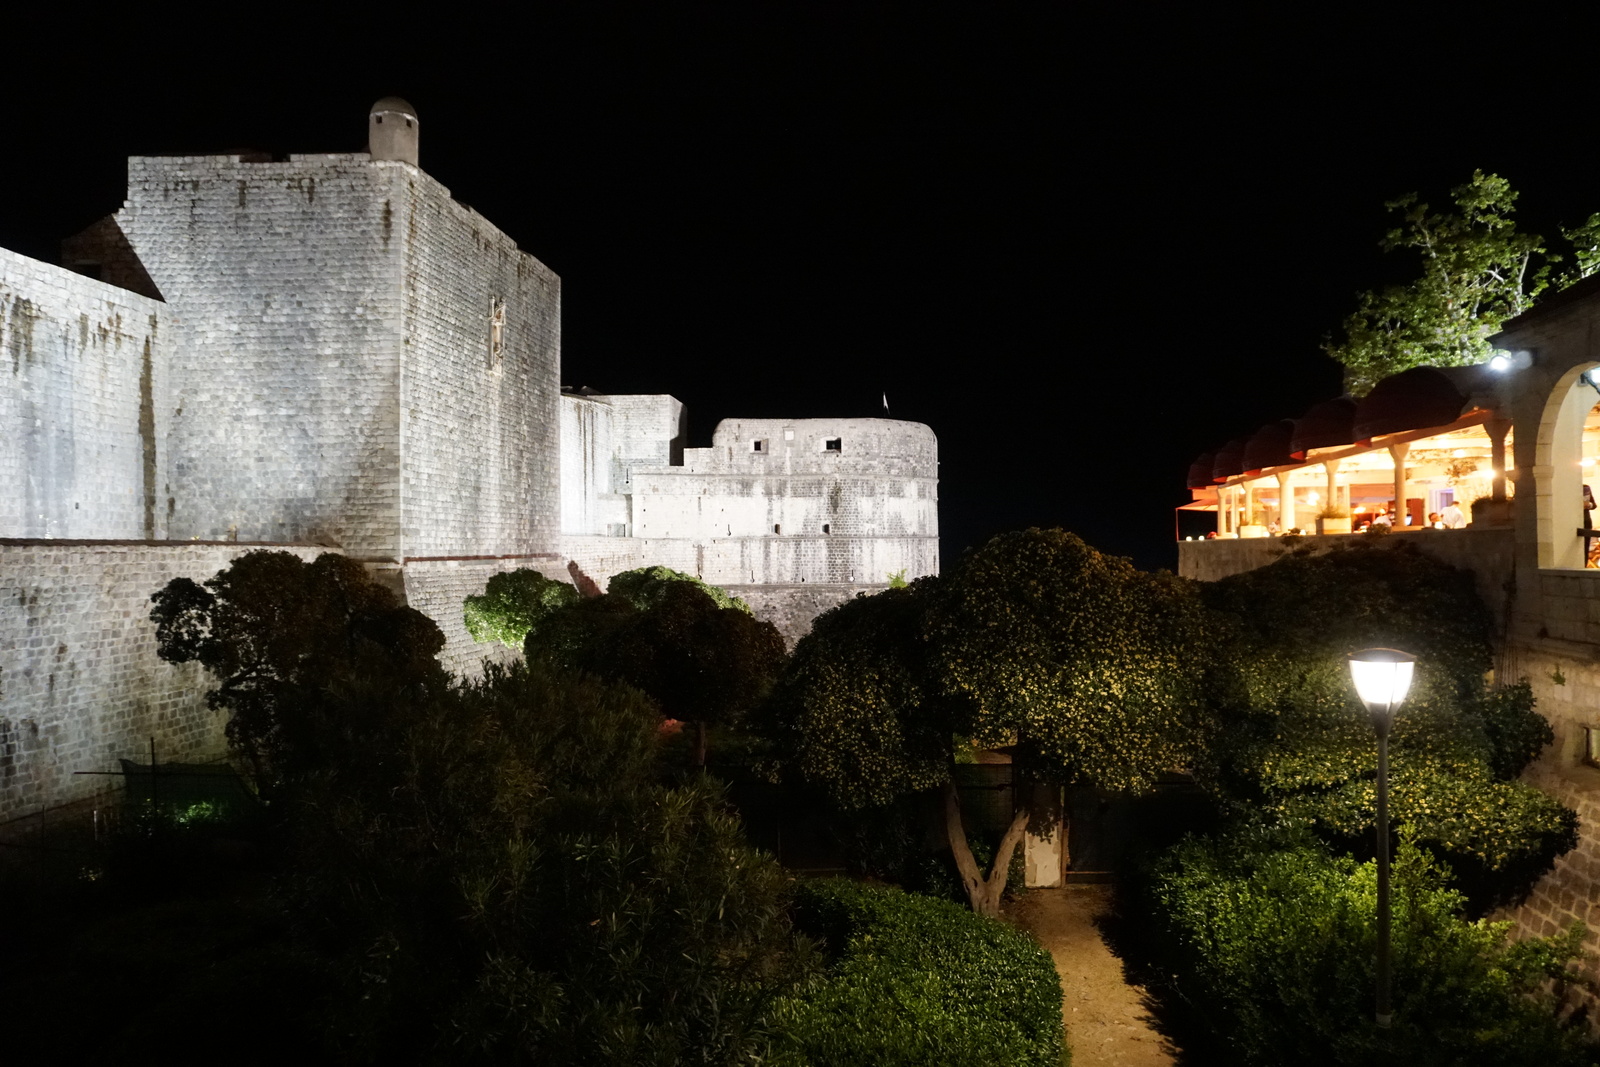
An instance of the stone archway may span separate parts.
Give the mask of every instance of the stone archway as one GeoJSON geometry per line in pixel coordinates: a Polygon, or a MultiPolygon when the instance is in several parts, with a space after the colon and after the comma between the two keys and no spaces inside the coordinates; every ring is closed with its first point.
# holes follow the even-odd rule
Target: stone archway
{"type": "Polygon", "coordinates": [[[1538,566],[1542,569],[1584,569],[1585,542],[1575,531],[1585,525],[1581,491],[1585,482],[1583,444],[1584,426],[1600,395],[1582,376],[1600,363],[1587,362],[1574,365],[1557,380],[1546,401],[1540,419],[1534,453],[1535,504],[1537,519],[1538,566]]]}

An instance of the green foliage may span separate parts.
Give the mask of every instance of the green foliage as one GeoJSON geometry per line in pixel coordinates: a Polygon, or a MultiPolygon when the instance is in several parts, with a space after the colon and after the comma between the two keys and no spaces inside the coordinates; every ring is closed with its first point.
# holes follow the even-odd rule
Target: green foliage
{"type": "Polygon", "coordinates": [[[1191,584],[1164,574],[1144,574],[1123,559],[1102,555],[1065,531],[1031,530],[998,536],[943,576],[851,601],[821,616],[798,646],[763,720],[783,772],[820,787],[843,808],[880,806],[905,793],[928,789],[949,781],[958,735],[990,747],[1017,744],[1017,758],[1032,775],[1113,789],[1142,789],[1160,773],[1186,762],[1205,672],[1205,615],[1191,584]]]}
{"type": "Polygon", "coordinates": [[[835,1067],[917,1065],[1055,1067],[1062,1061],[1061,990],[1051,958],[1028,937],[996,921],[980,917],[949,903],[896,890],[832,880],[803,884],[798,891],[796,918],[801,928],[824,943],[830,964],[825,972],[777,1002],[771,1018],[776,1035],[768,1062],[778,1067],[835,1067]]]}
{"type": "Polygon", "coordinates": [[[718,788],[704,777],[678,789],[660,785],[657,712],[636,690],[519,664],[510,670],[488,669],[484,680],[377,719],[361,705],[387,694],[353,689],[343,694],[351,722],[373,725],[359,738],[366,757],[296,781],[292,898],[301,918],[345,964],[349,1060],[377,1062],[414,1061],[420,1052],[454,1061],[663,1064],[746,1062],[759,1044],[758,1024],[773,992],[791,985],[794,955],[785,912],[784,876],[773,861],[747,848],[718,788]]]}
{"type": "MultiPolygon", "coordinates": [[[[771,624],[755,618],[744,604],[700,582],[662,567],[617,575],[604,596],[579,599],[551,613],[527,634],[523,651],[529,662],[540,660],[635,686],[655,701],[663,715],[704,726],[734,724],[765,697],[788,655],[781,636],[771,624]]],[[[704,762],[703,746],[697,750],[697,761],[704,762]]]]}
{"type": "Polygon", "coordinates": [[[1574,813],[1530,787],[1511,781],[1552,737],[1525,684],[1488,693],[1482,680],[1489,665],[1488,618],[1468,573],[1445,566],[1406,543],[1354,548],[1320,555],[1291,554],[1266,567],[1210,584],[1204,592],[1213,609],[1234,622],[1216,632],[1230,669],[1214,698],[1223,707],[1196,775],[1228,808],[1251,819],[1315,829],[1329,839],[1350,842],[1370,832],[1375,810],[1376,745],[1372,728],[1351,687],[1345,656],[1358,648],[1376,645],[1404,648],[1419,657],[1412,690],[1396,719],[1391,740],[1391,816],[1453,867],[1480,907],[1516,899],[1577,839],[1574,813]]]}
{"type": "Polygon", "coordinates": [[[577,601],[578,591],[568,582],[551,580],[531,568],[492,575],[483,594],[466,598],[463,605],[464,619],[469,634],[478,642],[498,641],[508,647],[520,649],[527,634],[556,611],[577,601]]]}
{"type": "Polygon", "coordinates": [[[1168,574],[1140,572],[1126,559],[1101,554],[1069,532],[1035,529],[1001,535],[963,558],[932,597],[922,628],[935,681],[958,718],[948,727],[990,746],[1017,743],[1019,760],[1031,773],[1065,783],[1138,791],[1150,787],[1158,774],[1188,762],[1206,669],[1207,623],[1193,584],[1168,574]]]}
{"type": "Polygon", "coordinates": [[[752,613],[746,602],[694,576],[662,566],[657,566],[619,573],[610,580],[606,589],[609,595],[621,597],[641,611],[649,611],[658,605],[676,583],[686,583],[711,598],[718,608],[738,610],[748,615],[752,613]]]}
{"type": "Polygon", "coordinates": [[[1360,396],[1382,378],[1415,366],[1457,366],[1484,362],[1491,355],[1488,340],[1503,322],[1527,309],[1546,286],[1548,267],[1539,264],[1546,252],[1540,236],[1518,233],[1512,218],[1517,195],[1503,178],[1476,170],[1469,182],[1450,191],[1454,211],[1435,212],[1413,192],[1386,204],[1402,223],[1389,231],[1381,243],[1385,251],[1407,251],[1420,259],[1420,275],[1411,282],[1361,294],[1358,309],[1343,322],[1343,340],[1325,344],[1327,353],[1346,367],[1346,387],[1360,396]]]}
{"type": "Polygon", "coordinates": [[[927,651],[921,639],[922,616],[934,583],[924,578],[907,589],[890,589],[873,596],[857,598],[820,616],[797,646],[771,700],[764,708],[759,727],[772,741],[781,775],[820,787],[835,803],[846,810],[890,805],[898,797],[939,786],[950,779],[953,715],[934,689],[926,664],[927,651]]]}
{"type": "Polygon", "coordinates": [[[1567,285],[1587,277],[1600,270],[1600,212],[1592,215],[1584,223],[1572,228],[1561,228],[1562,236],[1573,245],[1574,266],[1561,281],[1567,285]]]}
{"type": "Polygon", "coordinates": [[[278,777],[314,766],[326,766],[348,739],[347,725],[328,718],[328,695],[358,679],[380,679],[389,693],[433,693],[448,687],[449,677],[435,659],[445,640],[435,624],[419,611],[399,605],[391,592],[371,581],[361,563],[330,552],[307,564],[291,553],[263,550],[246,553],[202,585],[185,578],[174,579],[152,596],[151,620],[157,624],[158,655],[172,663],[199,661],[220,684],[206,694],[209,706],[229,711],[228,738],[254,765],[263,788],[270,789],[278,777]]]}
{"type": "Polygon", "coordinates": [[[906,568],[901,568],[900,570],[886,573],[889,588],[894,589],[906,588],[909,584],[906,578],[906,568]]]}
{"type": "Polygon", "coordinates": [[[1479,715],[1490,746],[1489,764],[1492,772],[1498,779],[1511,780],[1521,774],[1555,738],[1549,722],[1534,710],[1535,703],[1530,684],[1525,680],[1487,693],[1479,702],[1479,715]]]}
{"type": "Polygon", "coordinates": [[[1330,855],[1312,840],[1256,831],[1214,839],[1190,839],[1169,853],[1152,886],[1158,933],[1174,983],[1238,1063],[1268,1065],[1288,1063],[1450,1065],[1588,1064],[1579,1035],[1557,1027],[1553,1002],[1542,985],[1578,957],[1581,926],[1559,937],[1510,942],[1510,923],[1467,922],[1459,918],[1465,899],[1446,887],[1445,873],[1419,848],[1403,842],[1392,871],[1394,1028],[1381,1032],[1373,1024],[1376,866],[1330,855]]]}

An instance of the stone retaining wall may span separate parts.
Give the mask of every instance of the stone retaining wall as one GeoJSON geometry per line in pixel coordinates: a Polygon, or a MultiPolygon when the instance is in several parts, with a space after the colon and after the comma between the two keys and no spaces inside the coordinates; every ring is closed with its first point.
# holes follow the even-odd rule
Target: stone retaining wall
{"type": "Polygon", "coordinates": [[[103,792],[110,779],[75,772],[116,770],[119,757],[147,759],[152,737],[160,760],[202,761],[225,756],[224,716],[205,707],[204,693],[211,684],[198,664],[172,665],[157,657],[155,627],[148,619],[150,596],[173,577],[208,578],[245,552],[258,548],[285,550],[309,560],[327,549],[314,546],[201,542],[0,540],[0,714],[0,822],[103,792]]]}

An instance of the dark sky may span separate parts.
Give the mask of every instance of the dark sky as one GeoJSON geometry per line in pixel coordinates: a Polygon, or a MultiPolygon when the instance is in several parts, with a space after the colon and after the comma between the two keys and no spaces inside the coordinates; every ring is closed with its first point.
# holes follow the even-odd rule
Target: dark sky
{"type": "Polygon", "coordinates": [[[886,391],[895,416],[931,424],[941,443],[941,516],[946,563],[995,531],[1058,524],[1147,567],[1174,565],[1172,510],[1194,455],[1339,392],[1339,373],[1318,346],[1363,290],[1399,270],[1377,253],[1385,199],[1416,189],[1438,202],[1477,167],[1505,175],[1520,192],[1523,224],[1548,236],[1600,209],[1600,135],[1595,126],[1594,25],[1504,8],[1495,22],[1390,13],[1317,17],[1312,6],[1249,17],[1163,5],[747,4],[725,6],[584,4],[374,9],[367,26],[335,32],[314,9],[212,8],[208,17],[256,18],[215,32],[175,14],[153,29],[8,18],[8,118],[0,161],[0,245],[53,261],[58,240],[120,205],[126,155],[259,149],[278,152],[363,150],[367,105],[388,93],[409,98],[422,117],[421,165],[564,278],[564,381],[612,392],[670,392],[689,404],[693,443],[704,443],[724,416],[876,415],[886,391]]]}

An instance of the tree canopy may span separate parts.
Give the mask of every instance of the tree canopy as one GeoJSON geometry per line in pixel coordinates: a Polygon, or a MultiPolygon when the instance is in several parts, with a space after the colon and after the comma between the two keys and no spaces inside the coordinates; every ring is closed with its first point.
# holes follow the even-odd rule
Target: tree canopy
{"type": "Polygon", "coordinates": [[[465,610],[475,638],[504,640],[518,635],[527,661],[543,661],[636,686],[654,700],[664,716],[696,724],[696,761],[704,763],[707,726],[734,724],[765,695],[787,656],[782,638],[771,624],[756,619],[744,602],[692,576],[662,566],[618,573],[601,596],[579,597],[569,584],[553,582],[527,569],[495,577],[482,597],[469,598],[465,610]]]}
{"type": "Polygon", "coordinates": [[[373,582],[359,562],[328,552],[307,563],[289,552],[261,550],[246,553],[203,584],[177,577],[153,595],[150,617],[157,627],[158,655],[173,663],[200,662],[219,683],[206,694],[209,706],[228,711],[227,736],[255,767],[262,786],[270,790],[277,777],[328,760],[327,746],[340,743],[341,726],[325,719],[326,698],[337,688],[361,679],[382,679],[391,692],[443,690],[451,679],[435,659],[445,642],[437,626],[421,612],[399,604],[391,591],[373,582]]]}
{"type": "Polygon", "coordinates": [[[498,641],[508,647],[520,649],[529,631],[537,627],[556,611],[577,601],[579,593],[571,583],[547,578],[536,570],[521,568],[490,576],[483,594],[467,597],[463,604],[464,621],[469,634],[478,642],[498,641]]]}
{"type": "Polygon", "coordinates": [[[1025,774],[1049,781],[1138,791],[1187,761],[1204,690],[1203,611],[1190,584],[1168,575],[1145,574],[1123,559],[1103,555],[1065,531],[1035,529],[998,536],[961,560],[949,574],[850,602],[820,617],[798,646],[763,721],[777,752],[777,772],[817,786],[845,809],[885,804],[906,793],[944,786],[949,840],[975,908],[991,911],[998,903],[998,885],[1030,812],[1024,807],[1001,844],[989,879],[979,878],[955,810],[952,771],[957,746],[971,739],[986,747],[1008,747],[1025,774]]]}
{"type": "Polygon", "coordinates": [[[1513,217],[1517,194],[1504,178],[1476,170],[1470,181],[1449,191],[1453,210],[1436,211],[1415,192],[1388,202],[1385,208],[1399,216],[1399,224],[1387,232],[1380,245],[1387,252],[1408,252],[1419,260],[1420,274],[1409,282],[1361,293],[1356,311],[1343,321],[1339,337],[1324,344],[1329,355],[1345,367],[1346,388],[1360,396],[1385,377],[1416,366],[1453,366],[1482,363],[1491,356],[1488,339],[1508,319],[1528,309],[1547,285],[1549,257],[1541,236],[1518,232],[1513,217]]]}
{"type": "Polygon", "coordinates": [[[537,664],[487,668],[483,682],[402,700],[354,688],[341,693],[337,710],[362,729],[360,760],[330,764],[295,784],[292,900],[300,918],[342,962],[347,984],[349,1059],[360,1062],[412,1061],[421,1053],[450,1062],[725,1064],[750,1062],[766,1039],[759,1024],[774,991],[790,987],[798,956],[785,913],[785,877],[773,860],[748,848],[716,784],[703,777],[670,787],[660,766],[658,714],[637,690],[537,664]],[[365,706],[376,698],[390,714],[374,716],[365,706]]]}

